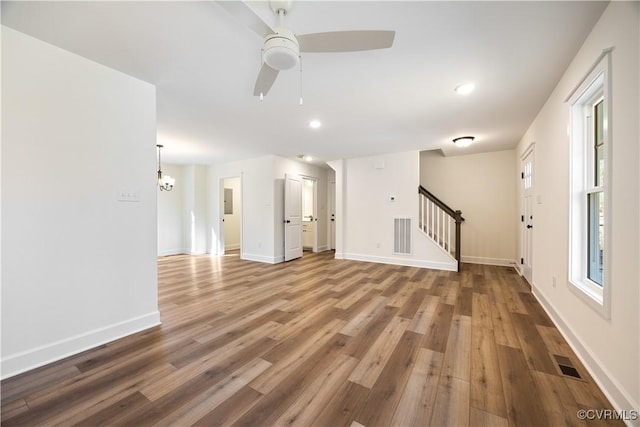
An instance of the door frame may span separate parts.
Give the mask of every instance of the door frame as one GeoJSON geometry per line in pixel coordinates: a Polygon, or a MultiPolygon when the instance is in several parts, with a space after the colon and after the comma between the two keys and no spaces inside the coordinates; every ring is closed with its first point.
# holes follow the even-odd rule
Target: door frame
{"type": "Polygon", "coordinates": [[[243,197],[243,179],[242,174],[238,175],[221,177],[219,183],[219,192],[220,196],[219,211],[219,228],[218,249],[217,254],[224,255],[226,251],[225,236],[225,228],[224,199],[225,181],[228,179],[239,179],[239,197],[240,201],[239,214],[240,218],[239,225],[239,234],[240,256],[242,259],[243,249],[243,222],[244,224],[243,206],[244,202],[243,197]]]}
{"type": "Polygon", "coordinates": [[[329,208],[327,221],[328,243],[329,250],[334,250],[335,252],[336,246],[336,183],[335,179],[328,182],[328,204],[329,208]]]}
{"type": "Polygon", "coordinates": [[[313,219],[314,234],[312,248],[312,252],[318,252],[318,231],[319,227],[318,220],[318,178],[305,175],[300,175],[302,181],[313,181],[313,207],[312,211],[313,219]]]}

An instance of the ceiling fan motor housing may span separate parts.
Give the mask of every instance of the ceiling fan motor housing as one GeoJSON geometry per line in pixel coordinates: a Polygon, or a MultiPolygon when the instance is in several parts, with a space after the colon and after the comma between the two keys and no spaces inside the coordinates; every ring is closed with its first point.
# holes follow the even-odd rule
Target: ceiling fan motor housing
{"type": "Polygon", "coordinates": [[[264,62],[272,68],[279,71],[290,69],[298,65],[299,61],[299,46],[296,38],[292,31],[285,28],[275,28],[276,34],[267,35],[263,48],[263,56],[264,62]]]}

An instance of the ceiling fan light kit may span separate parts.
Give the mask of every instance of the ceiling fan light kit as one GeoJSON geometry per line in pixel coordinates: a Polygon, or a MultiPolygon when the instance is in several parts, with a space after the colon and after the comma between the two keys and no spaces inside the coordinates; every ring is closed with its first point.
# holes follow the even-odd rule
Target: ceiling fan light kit
{"type": "Polygon", "coordinates": [[[281,71],[290,69],[298,65],[299,61],[299,45],[294,35],[290,30],[283,28],[276,28],[276,34],[272,34],[266,37],[263,48],[263,59],[265,63],[275,70],[281,71]]]}

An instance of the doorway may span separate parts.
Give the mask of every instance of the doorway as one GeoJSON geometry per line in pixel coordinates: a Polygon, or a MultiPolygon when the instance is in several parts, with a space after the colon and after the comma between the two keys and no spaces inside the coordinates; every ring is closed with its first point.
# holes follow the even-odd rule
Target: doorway
{"type": "Polygon", "coordinates": [[[232,177],[222,179],[222,192],[223,196],[222,211],[222,225],[221,229],[223,230],[222,241],[223,252],[234,251],[241,252],[241,239],[242,208],[241,185],[241,181],[240,177],[232,177]]]}
{"type": "Polygon", "coordinates": [[[522,190],[521,195],[521,256],[520,262],[521,266],[521,273],[530,284],[532,284],[533,236],[533,227],[534,217],[533,213],[534,195],[534,180],[535,176],[534,159],[534,144],[532,143],[525,151],[521,159],[521,186],[522,190]]]}
{"type": "Polygon", "coordinates": [[[318,221],[316,208],[317,194],[317,183],[315,179],[312,178],[302,177],[302,240],[303,250],[317,252],[317,230],[318,232],[317,221],[318,221]]]}
{"type": "Polygon", "coordinates": [[[318,252],[318,183],[317,178],[295,174],[285,174],[284,191],[284,262],[302,257],[304,251],[318,252]]]}

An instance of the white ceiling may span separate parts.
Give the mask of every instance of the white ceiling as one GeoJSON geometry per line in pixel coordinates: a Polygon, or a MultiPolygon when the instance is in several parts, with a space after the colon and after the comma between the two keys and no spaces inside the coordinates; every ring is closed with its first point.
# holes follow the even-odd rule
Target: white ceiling
{"type": "MultiPolygon", "coordinates": [[[[163,158],[166,162],[208,164],[272,154],[293,158],[300,153],[310,154],[321,161],[409,150],[441,149],[448,155],[514,148],[606,6],[606,2],[580,1],[555,2],[315,1],[297,1],[286,18],[286,25],[298,34],[336,30],[385,29],[397,31],[392,49],[351,53],[303,53],[302,93],[305,105],[299,106],[300,74],[297,69],[281,72],[267,97],[262,102],[251,94],[261,62],[261,39],[214,2],[154,1],[132,2],[1,2],[3,24],[148,82],[157,85],[158,141],[164,144],[163,158]],[[458,96],[452,89],[464,80],[476,82],[476,90],[467,97],[458,96]],[[468,149],[456,148],[451,141],[455,136],[476,135],[476,143],[468,149]],[[324,123],[319,130],[311,130],[307,123],[315,117],[324,123]]],[[[265,1],[249,3],[270,24],[278,22],[265,1]]]]}

